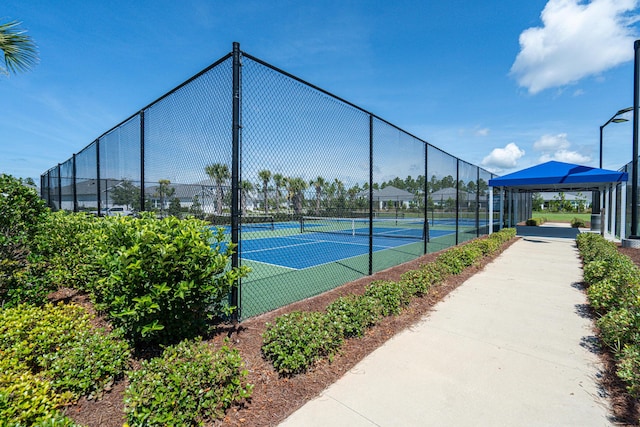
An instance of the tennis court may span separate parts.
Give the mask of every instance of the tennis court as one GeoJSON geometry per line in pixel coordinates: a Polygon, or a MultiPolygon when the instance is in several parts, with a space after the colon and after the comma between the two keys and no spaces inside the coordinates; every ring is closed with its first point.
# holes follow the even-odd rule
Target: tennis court
{"type": "MultiPolygon", "coordinates": [[[[333,234],[322,232],[309,232],[283,237],[267,237],[243,240],[241,250],[241,258],[272,266],[283,267],[294,270],[299,270],[354,257],[369,254],[369,241],[368,236],[360,234],[333,234]]],[[[373,236],[373,252],[395,249],[405,245],[414,245],[417,239],[391,237],[373,236]]],[[[430,237],[438,237],[455,233],[455,231],[445,230],[431,230],[430,237]]]]}
{"type": "MultiPolygon", "coordinates": [[[[241,293],[243,317],[250,317],[329,290],[349,281],[368,275],[369,263],[369,234],[370,226],[368,219],[320,218],[306,217],[299,221],[279,222],[258,228],[253,224],[246,226],[242,223],[239,255],[242,265],[251,267],[251,273],[243,280],[241,293]]],[[[424,253],[423,233],[426,228],[428,235],[428,253],[454,245],[456,237],[455,227],[442,225],[427,228],[420,218],[402,222],[373,220],[372,259],[374,272],[415,259],[424,253]]]]}

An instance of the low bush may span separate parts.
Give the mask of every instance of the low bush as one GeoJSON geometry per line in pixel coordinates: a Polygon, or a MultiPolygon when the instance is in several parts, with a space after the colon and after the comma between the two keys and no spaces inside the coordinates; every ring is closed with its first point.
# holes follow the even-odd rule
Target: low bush
{"type": "Polygon", "coordinates": [[[316,361],[324,357],[332,357],[343,342],[341,325],[334,321],[328,316],[323,313],[315,312],[293,312],[276,318],[275,324],[267,324],[267,328],[263,336],[262,351],[265,357],[271,361],[278,372],[285,375],[290,375],[304,371],[316,361]]]}
{"type": "Polygon", "coordinates": [[[406,306],[410,301],[412,296],[400,283],[391,281],[375,281],[368,286],[364,295],[373,299],[380,315],[384,317],[392,315],[396,315],[400,313],[403,306],[406,306]]]}
{"type": "Polygon", "coordinates": [[[206,332],[207,322],[211,317],[229,314],[233,307],[227,306],[229,292],[248,271],[246,267],[230,268],[230,256],[235,248],[230,244],[225,244],[222,228],[216,234],[201,221],[194,218],[180,220],[171,216],[158,220],[151,214],[143,214],[140,218],[122,217],[107,217],[99,230],[100,235],[97,240],[98,261],[103,270],[103,276],[92,290],[98,309],[107,313],[116,327],[122,327],[127,337],[138,345],[147,344],[171,344],[186,338],[192,338],[206,332]]]}
{"type": "Polygon", "coordinates": [[[42,307],[23,304],[0,310],[0,420],[11,420],[8,425],[74,425],[62,415],[58,409],[82,396],[97,397],[118,378],[122,376],[129,360],[128,345],[115,334],[91,327],[89,316],[83,308],[74,304],[62,305],[47,304],[42,307]]]}
{"type": "Polygon", "coordinates": [[[0,174],[0,306],[12,306],[23,302],[44,303],[49,290],[38,277],[38,271],[42,271],[41,259],[32,252],[34,239],[49,211],[44,202],[38,195],[35,188],[24,185],[22,181],[9,175],[0,174]]]}
{"type": "Polygon", "coordinates": [[[572,218],[570,223],[572,228],[583,228],[587,225],[585,225],[585,221],[579,218],[575,217],[573,218],[572,218]]]}
{"type": "Polygon", "coordinates": [[[66,287],[87,291],[91,291],[93,285],[100,276],[100,270],[97,264],[97,244],[98,232],[102,219],[86,213],[70,213],[63,211],[58,211],[48,216],[43,223],[42,229],[36,238],[35,244],[37,252],[46,259],[46,270],[42,276],[49,288],[66,287]]]}
{"type": "Polygon", "coordinates": [[[345,338],[360,337],[364,335],[367,328],[374,325],[383,317],[398,314],[414,297],[426,294],[432,286],[439,284],[452,274],[458,274],[481,259],[485,255],[492,254],[500,248],[501,244],[515,237],[515,229],[505,229],[484,239],[472,242],[462,246],[452,248],[438,256],[434,262],[423,265],[417,270],[405,272],[399,282],[387,281],[377,281],[368,286],[363,295],[351,295],[340,297],[327,307],[326,313],[310,312],[295,312],[278,317],[273,324],[269,324],[263,336],[263,344],[262,349],[264,357],[271,361],[275,369],[282,375],[290,375],[305,371],[320,358],[327,357],[331,358],[339,348],[345,338]]]}
{"type": "Polygon", "coordinates": [[[617,352],[627,343],[640,342],[640,320],[635,312],[626,308],[618,308],[607,312],[604,316],[600,317],[596,322],[596,324],[600,330],[600,337],[604,343],[617,352]]]}
{"type": "Polygon", "coordinates": [[[357,337],[362,337],[368,327],[375,325],[382,316],[378,307],[378,301],[370,296],[352,295],[348,295],[339,298],[330,304],[327,308],[327,315],[330,322],[337,324],[341,331],[342,336],[346,338],[357,337]]]}
{"type": "Polygon", "coordinates": [[[34,425],[43,426],[75,426],[76,424],[62,414],[61,409],[68,401],[69,397],[57,393],[52,387],[50,382],[31,372],[27,366],[0,349],[0,425],[7,426],[30,426],[34,425]]]}
{"type": "Polygon", "coordinates": [[[601,340],[612,349],[617,365],[617,375],[626,383],[628,391],[636,398],[640,392],[640,270],[629,257],[619,253],[615,245],[605,240],[600,234],[584,233],[577,236],[577,244],[584,261],[584,278],[588,285],[587,294],[590,304],[601,316],[596,322],[599,329],[601,340]]]}
{"type": "Polygon", "coordinates": [[[197,339],[193,341],[186,340],[165,349],[161,357],[142,362],[140,369],[129,373],[130,386],[125,391],[125,411],[129,425],[133,426],[162,425],[202,425],[224,417],[225,412],[231,405],[240,403],[251,396],[252,386],[245,383],[247,374],[238,351],[225,345],[215,351],[206,344],[197,339]]]}
{"type": "Polygon", "coordinates": [[[640,397],[640,343],[633,343],[635,344],[625,345],[621,352],[616,374],[627,384],[627,390],[632,396],[636,398],[640,397]]]}
{"type": "Polygon", "coordinates": [[[538,217],[534,218],[530,218],[526,220],[525,224],[528,226],[538,226],[543,224],[547,221],[543,218],[541,217],[538,217]]]}

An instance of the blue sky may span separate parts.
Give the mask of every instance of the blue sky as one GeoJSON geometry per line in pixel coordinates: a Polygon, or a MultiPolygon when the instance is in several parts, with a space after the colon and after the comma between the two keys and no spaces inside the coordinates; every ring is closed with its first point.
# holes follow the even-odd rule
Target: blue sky
{"type": "MultiPolygon", "coordinates": [[[[480,2],[464,0],[400,1],[205,1],[67,1],[5,0],[0,8],[0,22],[19,20],[39,47],[40,62],[32,71],[9,76],[0,75],[0,173],[36,178],[52,166],[69,158],[110,128],[230,51],[233,40],[241,43],[241,49],[364,108],[453,155],[497,173],[503,174],[553,159],[598,166],[599,128],[617,111],[633,104],[633,41],[639,37],[639,0],[497,0],[480,2]]],[[[631,159],[632,126],[630,122],[607,125],[604,137],[604,168],[617,169],[631,159]]]]}

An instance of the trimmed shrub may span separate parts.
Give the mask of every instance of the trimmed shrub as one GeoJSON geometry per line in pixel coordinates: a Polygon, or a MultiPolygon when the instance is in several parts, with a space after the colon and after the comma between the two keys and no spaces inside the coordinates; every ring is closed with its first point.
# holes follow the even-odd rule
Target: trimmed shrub
{"type": "Polygon", "coordinates": [[[55,391],[66,396],[66,400],[75,399],[88,394],[97,397],[119,377],[123,374],[129,359],[129,350],[127,344],[115,333],[108,333],[101,329],[93,329],[89,323],[90,317],[83,308],[74,304],[56,305],[48,304],[42,307],[23,305],[0,311],[0,351],[17,360],[30,372],[38,375],[42,380],[46,380],[55,391]]]}
{"type": "Polygon", "coordinates": [[[600,330],[600,335],[603,342],[616,351],[619,351],[625,344],[633,342],[640,342],[640,325],[638,317],[634,310],[630,310],[626,308],[618,308],[610,311],[596,321],[596,324],[600,330]]]}
{"type": "Polygon", "coordinates": [[[372,283],[362,296],[351,295],[339,298],[328,306],[326,314],[314,312],[295,312],[278,317],[274,325],[267,325],[267,330],[263,336],[263,344],[262,349],[264,357],[272,362],[275,369],[284,376],[306,371],[315,361],[324,357],[332,357],[346,338],[363,336],[367,328],[377,323],[381,317],[400,313],[403,306],[409,304],[413,296],[426,294],[432,286],[442,282],[447,276],[461,272],[467,266],[474,265],[483,255],[495,252],[500,248],[501,244],[515,237],[516,229],[504,229],[486,238],[491,243],[472,242],[464,246],[452,248],[438,256],[435,262],[423,265],[417,270],[403,273],[400,282],[380,281],[372,283]]]}
{"type": "Polygon", "coordinates": [[[85,291],[91,291],[94,284],[100,276],[101,271],[97,263],[97,239],[99,235],[97,231],[103,219],[84,213],[70,213],[63,211],[58,211],[47,217],[43,224],[43,229],[38,235],[36,241],[36,251],[46,259],[47,268],[43,276],[50,288],[61,287],[68,287],[85,291]]]}
{"type": "Polygon", "coordinates": [[[201,425],[224,417],[225,412],[231,405],[239,403],[251,396],[253,386],[245,384],[247,374],[238,351],[225,345],[216,351],[198,339],[194,341],[186,340],[174,346],[167,347],[161,356],[143,362],[140,369],[129,374],[130,385],[125,392],[125,411],[129,425],[201,425]]]}
{"type": "Polygon", "coordinates": [[[627,384],[627,390],[632,396],[636,398],[640,397],[640,343],[635,343],[630,345],[625,345],[621,352],[616,374],[627,384]]]}
{"type": "Polygon", "coordinates": [[[38,195],[34,188],[23,185],[22,181],[9,175],[1,174],[0,179],[0,306],[11,306],[24,302],[43,303],[49,291],[38,278],[36,271],[43,269],[38,264],[42,261],[32,253],[34,239],[49,211],[44,202],[38,195]]]}
{"type": "Polygon", "coordinates": [[[339,348],[343,341],[341,325],[331,320],[329,316],[318,312],[293,312],[277,318],[275,324],[267,324],[267,329],[263,335],[263,342],[262,351],[266,358],[272,361],[275,369],[282,374],[289,375],[306,371],[315,361],[325,357],[331,358],[339,348]]]}
{"type": "Polygon", "coordinates": [[[347,295],[339,298],[332,303],[327,308],[327,314],[329,321],[338,325],[341,331],[342,336],[346,338],[363,336],[367,328],[376,324],[382,316],[378,304],[378,300],[369,296],[347,295]]]}
{"type": "Polygon", "coordinates": [[[406,306],[410,301],[412,295],[403,288],[400,283],[389,281],[374,281],[367,288],[364,295],[373,298],[377,303],[377,308],[383,317],[399,314],[403,306],[406,306]]]}
{"type": "Polygon", "coordinates": [[[27,366],[10,357],[6,352],[0,350],[0,424],[4,426],[50,425],[55,426],[77,426],[74,422],[62,415],[60,409],[70,398],[56,393],[49,382],[32,373],[27,366]]]}
{"type": "Polygon", "coordinates": [[[107,217],[98,231],[100,235],[97,241],[98,260],[103,270],[103,277],[97,282],[93,292],[98,308],[109,315],[115,326],[123,328],[127,337],[137,344],[161,344],[174,343],[186,338],[191,338],[206,332],[207,322],[211,317],[227,315],[235,308],[226,306],[229,293],[240,277],[245,276],[249,268],[230,268],[230,257],[234,249],[233,245],[225,243],[222,228],[215,233],[201,221],[194,218],[180,220],[171,216],[158,220],[151,214],[143,214],[139,219],[128,217],[107,217]]]}
{"type": "Polygon", "coordinates": [[[525,224],[528,226],[537,226],[542,225],[545,221],[544,222],[543,218],[530,218],[528,219],[527,219],[525,224]]]}
{"type": "Polygon", "coordinates": [[[582,219],[575,217],[571,220],[571,227],[576,228],[583,228],[586,226],[584,221],[582,219]]]}

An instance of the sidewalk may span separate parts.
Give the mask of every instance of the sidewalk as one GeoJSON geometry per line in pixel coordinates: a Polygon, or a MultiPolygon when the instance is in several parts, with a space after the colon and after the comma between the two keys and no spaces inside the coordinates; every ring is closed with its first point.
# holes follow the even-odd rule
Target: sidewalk
{"type": "Polygon", "coordinates": [[[522,237],[493,262],[454,291],[418,324],[396,336],[366,358],[314,400],[309,402],[283,422],[282,426],[612,426],[608,418],[607,404],[596,382],[599,365],[598,357],[589,350],[593,334],[591,321],[582,315],[586,299],[576,285],[583,278],[574,239],[538,235],[522,237]]]}

